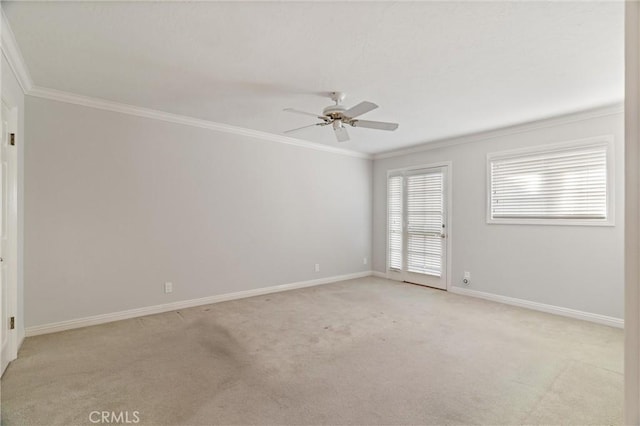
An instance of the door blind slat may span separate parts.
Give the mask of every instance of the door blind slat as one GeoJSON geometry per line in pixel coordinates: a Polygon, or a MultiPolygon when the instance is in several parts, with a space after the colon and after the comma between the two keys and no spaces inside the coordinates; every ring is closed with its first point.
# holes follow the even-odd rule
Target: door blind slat
{"type": "Polygon", "coordinates": [[[441,237],[443,221],[443,174],[440,172],[408,176],[406,185],[407,209],[407,271],[417,273],[441,276],[442,272],[442,241],[441,237]]]}
{"type": "Polygon", "coordinates": [[[402,224],[403,206],[402,194],[403,178],[400,176],[389,177],[388,184],[388,225],[389,235],[388,260],[390,269],[401,270],[403,261],[402,250],[403,228],[402,224]]]}

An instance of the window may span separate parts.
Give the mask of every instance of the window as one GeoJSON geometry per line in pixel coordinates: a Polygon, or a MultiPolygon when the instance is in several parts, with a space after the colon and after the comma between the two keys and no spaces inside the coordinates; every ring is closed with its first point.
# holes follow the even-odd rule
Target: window
{"type": "Polygon", "coordinates": [[[572,224],[611,225],[613,221],[610,188],[612,173],[611,161],[612,141],[609,136],[588,140],[556,145],[540,149],[488,155],[489,196],[488,205],[488,223],[572,224]]]}

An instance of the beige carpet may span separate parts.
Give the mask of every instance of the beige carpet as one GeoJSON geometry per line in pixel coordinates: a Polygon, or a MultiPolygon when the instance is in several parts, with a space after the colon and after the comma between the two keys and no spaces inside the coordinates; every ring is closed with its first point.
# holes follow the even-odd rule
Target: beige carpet
{"type": "Polygon", "coordinates": [[[92,411],[128,412],[130,422],[139,417],[140,424],[354,424],[618,424],[622,422],[623,362],[623,334],[621,330],[372,277],[189,309],[27,339],[2,379],[2,420],[4,425],[56,425],[89,424],[92,411]]]}

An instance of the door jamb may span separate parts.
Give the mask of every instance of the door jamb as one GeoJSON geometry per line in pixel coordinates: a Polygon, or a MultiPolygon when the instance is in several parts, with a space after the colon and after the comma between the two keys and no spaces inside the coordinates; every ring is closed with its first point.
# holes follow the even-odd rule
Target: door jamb
{"type": "Polygon", "coordinates": [[[640,21],[640,3],[628,0],[625,5],[625,315],[624,328],[625,336],[624,347],[625,355],[624,378],[624,425],[640,425],[640,362],[639,358],[640,346],[640,273],[638,258],[640,251],[640,221],[637,216],[640,209],[640,177],[638,170],[640,159],[640,32],[638,25],[640,21]]]}
{"type": "MultiPolygon", "coordinates": [[[[9,243],[9,253],[4,255],[8,261],[8,272],[7,277],[9,281],[7,294],[10,312],[1,312],[6,318],[13,317],[17,320],[20,318],[18,310],[18,284],[17,280],[18,274],[17,266],[18,254],[18,210],[17,202],[18,198],[18,168],[17,147],[7,146],[7,153],[10,157],[7,161],[12,163],[10,170],[10,182],[13,187],[7,186],[9,193],[8,199],[12,200],[8,208],[14,211],[9,214],[9,218],[15,219],[7,224],[9,243]]],[[[21,140],[18,134],[18,116],[19,112],[17,106],[3,95],[0,99],[0,105],[4,104],[10,115],[7,119],[8,127],[8,132],[16,134],[16,140],[21,140]]],[[[18,346],[20,344],[18,333],[19,328],[16,326],[10,332],[8,337],[10,346],[9,355],[10,359],[7,365],[17,358],[18,346]]],[[[9,330],[3,330],[0,332],[9,332],[9,330]]],[[[1,364],[5,360],[0,360],[1,364]]]]}

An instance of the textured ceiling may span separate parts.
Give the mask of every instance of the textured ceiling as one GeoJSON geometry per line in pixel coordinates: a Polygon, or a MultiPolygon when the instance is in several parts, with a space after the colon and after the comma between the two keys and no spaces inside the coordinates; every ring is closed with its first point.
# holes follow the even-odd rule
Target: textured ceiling
{"type": "Polygon", "coordinates": [[[347,91],[346,107],[367,99],[381,106],[361,119],[400,122],[400,128],[394,132],[349,128],[352,140],[339,145],[329,128],[309,128],[293,135],[298,138],[368,153],[376,153],[616,102],[623,99],[624,2],[188,2],[2,2],[35,85],[278,134],[288,129],[314,123],[313,118],[282,112],[286,106],[318,113],[332,102],[322,94],[332,90],[347,91]]]}

